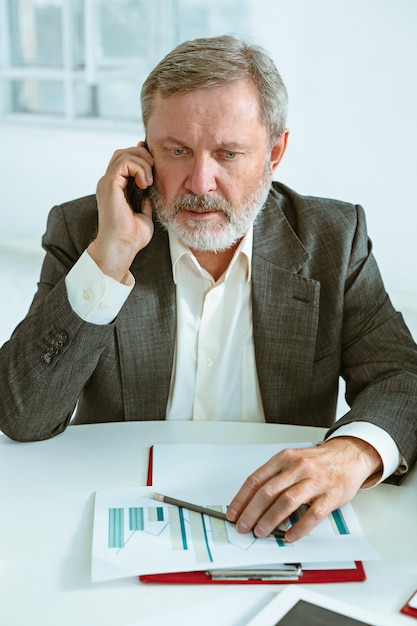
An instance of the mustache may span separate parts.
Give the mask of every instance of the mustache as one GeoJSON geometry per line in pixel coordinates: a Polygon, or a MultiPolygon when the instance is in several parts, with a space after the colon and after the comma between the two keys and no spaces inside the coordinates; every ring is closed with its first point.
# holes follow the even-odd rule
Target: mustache
{"type": "Polygon", "coordinates": [[[198,196],[191,194],[185,194],[174,201],[171,208],[175,216],[183,210],[189,210],[202,213],[215,211],[224,213],[229,218],[232,214],[232,204],[223,198],[207,195],[198,196]]]}

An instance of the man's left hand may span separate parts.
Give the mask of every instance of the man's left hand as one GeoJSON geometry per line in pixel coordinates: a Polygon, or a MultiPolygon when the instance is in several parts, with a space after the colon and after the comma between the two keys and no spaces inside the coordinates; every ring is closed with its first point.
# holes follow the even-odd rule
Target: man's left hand
{"type": "Polygon", "coordinates": [[[377,451],[369,444],[358,438],[342,436],[333,438],[313,448],[291,448],[281,451],[248,477],[228,508],[227,519],[232,522],[236,522],[239,532],[246,533],[252,530],[257,537],[266,537],[277,526],[304,504],[310,505],[307,511],[286,533],[285,539],[291,543],[306,535],[329,514],[334,510],[351,501],[366,480],[382,470],[382,461],[377,451]]]}

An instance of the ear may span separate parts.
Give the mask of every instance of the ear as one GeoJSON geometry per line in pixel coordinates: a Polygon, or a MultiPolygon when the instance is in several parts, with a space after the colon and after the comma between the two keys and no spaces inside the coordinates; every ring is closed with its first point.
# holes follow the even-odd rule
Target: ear
{"type": "Polygon", "coordinates": [[[283,133],[278,137],[275,143],[272,148],[271,153],[270,160],[271,172],[272,174],[279,164],[285,152],[287,145],[289,134],[289,129],[285,129],[283,133]]]}

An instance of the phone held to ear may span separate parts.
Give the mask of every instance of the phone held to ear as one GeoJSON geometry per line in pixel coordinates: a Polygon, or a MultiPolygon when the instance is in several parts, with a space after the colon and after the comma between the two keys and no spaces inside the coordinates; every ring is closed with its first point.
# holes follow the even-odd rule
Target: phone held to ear
{"type": "MultiPolygon", "coordinates": [[[[128,202],[134,212],[138,213],[142,213],[142,207],[144,199],[148,196],[148,189],[142,189],[137,186],[133,177],[129,177],[127,185],[125,189],[125,195],[128,202]]],[[[148,145],[145,140],[144,147],[149,151],[148,145]]]]}
{"type": "Polygon", "coordinates": [[[129,177],[127,185],[125,189],[125,195],[128,202],[134,212],[138,213],[142,213],[142,205],[144,200],[148,194],[148,189],[142,189],[137,186],[133,177],[129,177]]]}
{"type": "MultiPolygon", "coordinates": [[[[136,213],[142,213],[142,208],[143,202],[148,195],[149,192],[148,189],[142,189],[138,187],[133,176],[129,176],[129,178],[125,189],[125,193],[126,199],[130,205],[130,208],[136,213]]],[[[143,147],[149,152],[148,144],[144,141],[143,147]]]]}

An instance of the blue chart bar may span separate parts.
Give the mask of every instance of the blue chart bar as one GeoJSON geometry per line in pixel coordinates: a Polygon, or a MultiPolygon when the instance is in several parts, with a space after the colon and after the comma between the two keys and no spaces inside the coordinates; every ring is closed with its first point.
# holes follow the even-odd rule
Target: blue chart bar
{"type": "Polygon", "coordinates": [[[158,521],[164,521],[164,511],[163,507],[149,507],[148,510],[148,517],[149,521],[153,522],[158,521]]]}
{"type": "Polygon", "coordinates": [[[184,550],[188,550],[188,546],[185,525],[183,509],[180,507],[169,507],[167,510],[168,514],[170,533],[172,550],[176,550],[180,551],[184,550]]]}
{"type": "Polygon", "coordinates": [[[350,532],[342,513],[339,508],[338,510],[333,511],[331,515],[336,526],[337,530],[337,532],[341,535],[346,535],[350,534],[350,532]]]}
{"type": "Polygon", "coordinates": [[[129,530],[134,531],[144,530],[144,514],[143,507],[129,507],[129,530]]]}
{"type": "Polygon", "coordinates": [[[207,530],[205,524],[204,516],[197,512],[189,511],[189,520],[190,522],[192,539],[195,555],[198,562],[202,562],[213,561],[207,535],[207,530]]]}
{"type": "Polygon", "coordinates": [[[291,526],[295,525],[299,520],[301,516],[299,510],[297,510],[291,514],[289,519],[290,519],[291,526]]]}
{"type": "Polygon", "coordinates": [[[124,508],[110,508],[109,511],[108,538],[108,548],[124,548],[124,508]]]}

